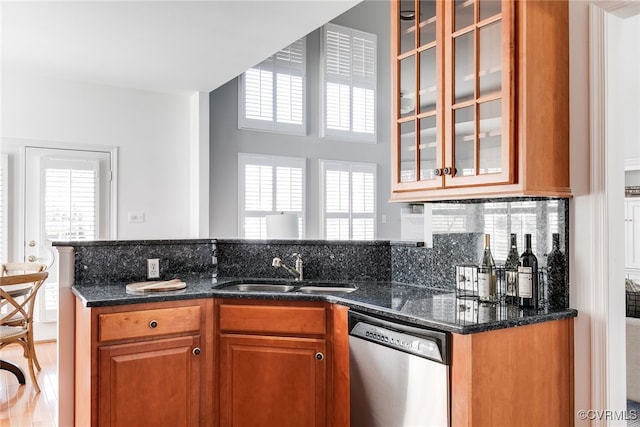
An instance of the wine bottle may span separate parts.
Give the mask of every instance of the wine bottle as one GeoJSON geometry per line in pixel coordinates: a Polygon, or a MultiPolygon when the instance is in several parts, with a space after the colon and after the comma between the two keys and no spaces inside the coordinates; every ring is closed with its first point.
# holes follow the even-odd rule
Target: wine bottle
{"type": "Polygon", "coordinates": [[[490,248],[490,234],[485,234],[484,238],[485,242],[485,246],[482,259],[479,267],[478,276],[478,296],[481,301],[493,302],[497,299],[496,290],[496,272],[495,263],[490,248]]]}
{"type": "Polygon", "coordinates": [[[505,283],[506,287],[505,292],[507,303],[516,305],[519,304],[518,293],[518,276],[519,258],[520,256],[517,247],[517,234],[513,233],[510,236],[511,243],[507,258],[505,262],[505,283]]]}
{"type": "Polygon", "coordinates": [[[520,301],[520,305],[525,308],[529,308],[538,309],[538,262],[536,257],[533,253],[531,247],[531,234],[525,234],[525,250],[520,257],[520,265],[518,268],[518,293],[520,301]]]}
{"type": "Polygon", "coordinates": [[[560,251],[559,236],[558,232],[552,235],[552,249],[548,256],[547,261],[548,286],[549,298],[549,307],[562,309],[567,308],[566,287],[566,282],[565,278],[566,270],[566,262],[564,254],[560,251]]]}

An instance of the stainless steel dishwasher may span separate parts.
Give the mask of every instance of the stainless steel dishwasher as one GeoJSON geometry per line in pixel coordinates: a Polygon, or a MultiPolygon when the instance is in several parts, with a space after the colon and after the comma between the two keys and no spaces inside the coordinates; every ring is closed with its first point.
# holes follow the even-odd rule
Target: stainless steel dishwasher
{"type": "Polygon", "coordinates": [[[351,413],[351,427],[448,427],[450,423],[449,334],[444,332],[404,325],[391,320],[350,311],[349,318],[350,373],[351,413]]]}

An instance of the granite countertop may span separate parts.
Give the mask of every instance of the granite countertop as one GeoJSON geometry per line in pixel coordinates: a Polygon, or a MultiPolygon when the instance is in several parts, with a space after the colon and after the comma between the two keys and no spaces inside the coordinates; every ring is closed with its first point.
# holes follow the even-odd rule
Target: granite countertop
{"type": "MultiPolygon", "coordinates": [[[[88,307],[97,307],[201,298],[233,298],[290,301],[326,301],[347,306],[354,310],[410,324],[461,334],[474,333],[578,316],[575,309],[533,311],[520,309],[502,304],[478,304],[476,300],[459,298],[453,292],[392,282],[349,282],[358,289],[349,293],[323,294],[307,294],[296,292],[247,292],[222,290],[224,286],[236,283],[256,283],[260,279],[242,278],[215,278],[205,274],[187,274],[178,276],[185,283],[187,288],[175,291],[157,292],[133,294],[127,292],[125,282],[74,286],[71,291],[88,307]]],[[[336,283],[307,280],[302,284],[312,284],[317,283],[329,286],[336,283]]],[[[281,280],[277,282],[299,286],[300,282],[281,280]]]]}

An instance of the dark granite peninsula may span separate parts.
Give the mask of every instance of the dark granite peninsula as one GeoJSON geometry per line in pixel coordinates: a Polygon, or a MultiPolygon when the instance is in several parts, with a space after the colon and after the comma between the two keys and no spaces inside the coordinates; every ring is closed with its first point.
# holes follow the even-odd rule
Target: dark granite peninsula
{"type": "MultiPolygon", "coordinates": [[[[534,230],[534,250],[541,266],[545,266],[547,253],[551,248],[551,234],[560,234],[560,247],[568,261],[568,201],[564,199],[536,198],[514,198],[432,204],[434,233],[432,248],[424,247],[422,243],[378,241],[268,240],[219,239],[136,241],[56,242],[57,247],[74,247],[74,272],[73,293],[88,307],[106,306],[146,302],[218,297],[257,298],[277,300],[324,300],[338,303],[357,309],[392,317],[406,322],[464,334],[576,316],[576,310],[544,308],[538,311],[522,310],[500,304],[487,306],[455,296],[455,265],[478,263],[483,249],[483,236],[487,231],[495,236],[492,240],[496,263],[501,264],[506,256],[508,232],[516,232],[522,239],[522,230],[534,230]],[[278,257],[291,266],[294,262],[293,253],[301,254],[304,265],[304,277],[306,281],[347,282],[357,285],[358,291],[340,295],[305,295],[294,292],[274,294],[221,291],[225,284],[249,279],[294,280],[284,269],[271,266],[273,258],[278,257]],[[159,258],[161,279],[166,280],[178,277],[187,283],[186,290],[138,295],[127,294],[125,287],[127,283],[146,280],[146,260],[150,258],[159,258]]],[[[569,293],[569,283],[567,279],[565,293],[569,293]]]]}
{"type": "MultiPolygon", "coordinates": [[[[224,396],[229,387],[223,374],[232,368],[228,354],[241,341],[270,352],[263,342],[312,343],[329,356],[325,381],[317,392],[324,396],[340,396],[348,380],[348,347],[347,312],[351,310],[409,325],[441,330],[451,338],[451,419],[461,420],[479,412],[468,396],[487,396],[509,389],[515,393],[533,370],[537,373],[538,396],[548,396],[551,389],[563,395],[553,413],[563,416],[572,403],[573,319],[578,311],[569,308],[526,310],[502,303],[490,304],[456,294],[456,264],[476,264],[482,255],[484,233],[491,233],[496,264],[502,265],[507,250],[502,244],[510,232],[534,234],[534,252],[544,267],[553,234],[560,235],[560,247],[568,261],[568,201],[561,199],[515,199],[465,203],[443,203],[431,205],[434,224],[433,247],[425,247],[421,242],[215,239],[82,242],[55,242],[60,254],[61,315],[60,328],[74,333],[60,335],[60,363],[75,369],[76,420],[92,423],[103,411],[125,411],[129,388],[117,389],[126,382],[120,372],[141,372],[148,366],[171,367],[171,378],[189,378],[180,396],[191,412],[180,414],[194,421],[214,412],[212,407],[229,405],[224,396]],[[128,293],[127,283],[146,281],[146,259],[159,258],[160,281],[178,278],[187,285],[184,289],[164,292],[128,293]],[[231,290],[226,287],[241,284],[278,284],[288,286],[287,292],[231,290]],[[272,267],[275,256],[289,266],[294,266],[297,253],[303,261],[304,280],[298,281],[285,269],[272,267]],[[301,286],[356,287],[352,292],[301,292],[301,286]],[[183,354],[177,361],[169,361],[170,354],[183,354]],[[220,387],[220,398],[214,392],[214,387],[220,387]],[[78,392],[89,397],[77,400],[78,392]],[[109,395],[121,400],[105,401],[109,395]]],[[[550,401],[541,398],[533,401],[525,413],[535,413],[550,401]]],[[[338,402],[330,402],[335,413],[324,415],[338,419],[346,414],[338,402]]],[[[73,401],[73,387],[61,386],[61,395],[73,401]]],[[[153,402],[165,397],[149,390],[153,402]]],[[[569,293],[568,264],[566,274],[565,296],[569,293]]]]}

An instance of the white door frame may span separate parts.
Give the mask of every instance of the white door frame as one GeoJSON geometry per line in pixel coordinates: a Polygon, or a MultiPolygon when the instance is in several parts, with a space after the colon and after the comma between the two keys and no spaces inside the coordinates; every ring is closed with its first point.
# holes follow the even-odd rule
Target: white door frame
{"type": "MultiPolygon", "coordinates": [[[[110,239],[117,239],[118,222],[117,207],[118,147],[110,146],[56,142],[13,138],[2,138],[2,143],[6,142],[19,147],[19,158],[13,163],[18,170],[11,172],[13,176],[19,177],[17,185],[13,187],[15,194],[19,194],[20,199],[24,198],[26,171],[26,148],[33,148],[108,152],[111,158],[111,168],[112,174],[110,192],[110,239]]],[[[24,220],[25,210],[24,203],[18,203],[15,210],[11,213],[15,215],[12,223],[17,231],[13,244],[13,253],[20,258],[24,257],[24,244],[25,239],[24,230],[25,225],[24,220]]]]}
{"type": "MultiPolygon", "coordinates": [[[[590,281],[586,297],[590,303],[591,355],[590,408],[575,407],[577,411],[583,409],[621,411],[626,410],[626,387],[625,306],[623,286],[624,272],[624,247],[619,244],[619,238],[624,232],[623,212],[624,208],[624,150],[613,141],[621,141],[621,127],[617,121],[623,115],[619,103],[615,103],[621,92],[619,70],[623,68],[624,60],[619,49],[610,49],[621,35],[621,27],[614,22],[622,17],[632,16],[640,12],[640,4],[619,0],[590,3],[589,18],[589,47],[590,141],[590,189],[592,250],[589,271],[590,281]]],[[[616,421],[602,417],[592,420],[591,425],[605,426],[614,425],[626,426],[626,420],[616,421]]]]}

